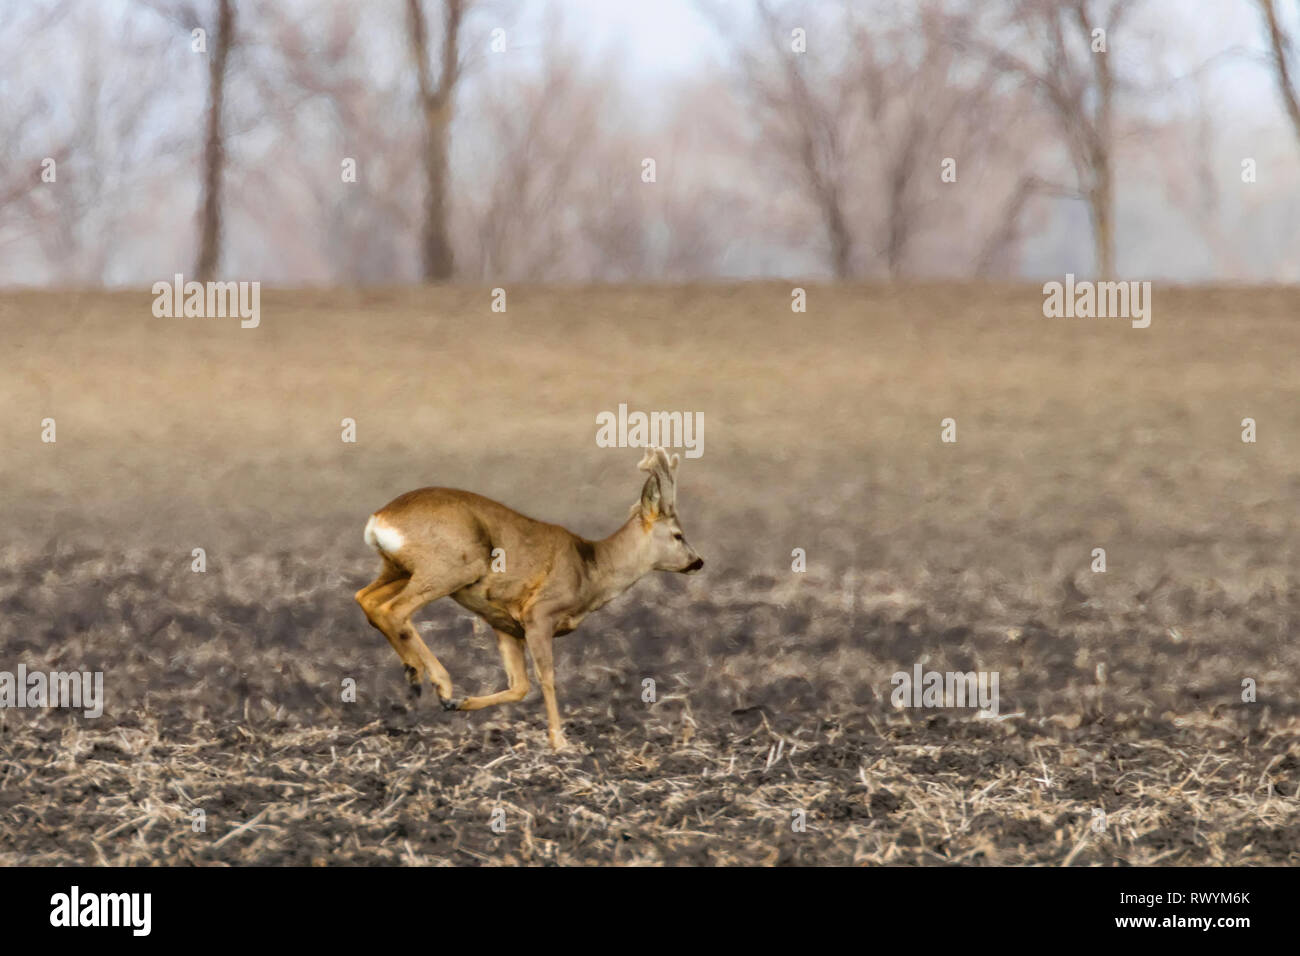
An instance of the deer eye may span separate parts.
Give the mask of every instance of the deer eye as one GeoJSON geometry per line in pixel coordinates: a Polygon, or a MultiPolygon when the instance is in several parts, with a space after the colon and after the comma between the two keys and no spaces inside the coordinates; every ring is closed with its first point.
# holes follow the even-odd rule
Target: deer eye
{"type": "Polygon", "coordinates": [[[673,539],[679,541],[683,541],[684,539],[683,535],[679,532],[675,532],[673,535],[673,539]]]}

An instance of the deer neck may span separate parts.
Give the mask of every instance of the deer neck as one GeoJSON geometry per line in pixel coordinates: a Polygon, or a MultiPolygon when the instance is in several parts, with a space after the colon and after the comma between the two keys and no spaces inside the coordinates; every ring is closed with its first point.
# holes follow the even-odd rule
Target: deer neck
{"type": "Polygon", "coordinates": [[[607,538],[593,542],[594,560],[587,579],[586,595],[589,608],[594,611],[628,589],[640,579],[654,569],[646,534],[639,514],[634,514],[625,524],[607,538]]]}

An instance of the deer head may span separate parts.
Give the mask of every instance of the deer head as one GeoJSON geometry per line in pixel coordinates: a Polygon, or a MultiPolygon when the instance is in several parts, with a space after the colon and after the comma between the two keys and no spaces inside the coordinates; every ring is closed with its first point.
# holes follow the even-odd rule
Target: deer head
{"type": "Polygon", "coordinates": [[[646,535],[653,568],[657,570],[690,573],[700,570],[704,563],[701,557],[686,541],[676,511],[676,472],[681,460],[675,453],[670,458],[663,448],[648,449],[637,468],[650,474],[643,487],[639,502],[632,509],[633,516],[639,513],[643,530],[646,535]]]}

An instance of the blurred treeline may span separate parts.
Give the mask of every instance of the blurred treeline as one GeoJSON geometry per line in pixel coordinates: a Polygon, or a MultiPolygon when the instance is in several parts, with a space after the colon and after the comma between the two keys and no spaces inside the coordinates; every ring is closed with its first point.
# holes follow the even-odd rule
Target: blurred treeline
{"type": "Polygon", "coordinates": [[[1300,4],[1282,0],[765,0],[683,0],[698,30],[654,41],[679,44],[698,68],[660,71],[624,54],[653,33],[656,4],[639,4],[647,32],[610,38],[597,22],[610,8],[579,0],[0,0],[0,284],[97,286],[145,283],[173,275],[303,284],[357,284],[417,281],[611,281],[802,275],[817,277],[1020,277],[1076,272],[1193,280],[1300,281],[1300,4]]]}

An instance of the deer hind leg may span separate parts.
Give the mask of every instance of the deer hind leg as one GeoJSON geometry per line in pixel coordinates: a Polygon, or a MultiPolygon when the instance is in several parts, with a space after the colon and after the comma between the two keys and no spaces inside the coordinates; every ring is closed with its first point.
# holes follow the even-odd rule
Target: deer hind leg
{"type": "Polygon", "coordinates": [[[375,580],[357,592],[353,598],[366,610],[366,599],[375,592],[386,585],[398,580],[409,578],[409,573],[400,568],[385,556],[381,556],[383,563],[380,573],[375,580]]]}
{"type": "Polygon", "coordinates": [[[416,651],[408,642],[397,640],[386,632],[377,619],[377,610],[380,605],[394,597],[406,587],[409,579],[404,572],[397,571],[397,577],[388,577],[382,573],[376,581],[357,592],[355,597],[371,625],[385,635],[404,665],[404,671],[413,697],[421,693],[426,667],[416,651]]]}
{"type": "Polygon", "coordinates": [[[496,633],[498,645],[508,681],[508,689],[489,695],[468,697],[458,701],[457,709],[464,711],[471,711],[503,703],[518,702],[526,696],[530,688],[524,652],[524,640],[497,629],[496,633]]]}
{"type": "Polygon", "coordinates": [[[414,574],[400,591],[379,604],[375,610],[375,621],[405,661],[407,652],[414,654],[422,665],[446,709],[453,709],[451,677],[421,638],[410,619],[413,614],[425,605],[450,594],[476,581],[487,569],[485,564],[481,569],[474,566],[459,568],[434,574],[414,574]]]}

